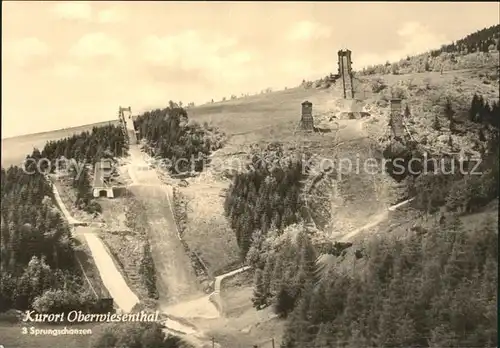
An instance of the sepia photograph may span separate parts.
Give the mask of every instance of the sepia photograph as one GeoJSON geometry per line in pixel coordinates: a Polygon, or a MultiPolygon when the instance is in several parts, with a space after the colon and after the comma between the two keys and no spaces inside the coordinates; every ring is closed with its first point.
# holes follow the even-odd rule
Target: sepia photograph
{"type": "Polygon", "coordinates": [[[498,2],[128,1],[2,1],[0,301],[0,348],[498,348],[498,234],[500,85],[500,6],[498,2]]]}

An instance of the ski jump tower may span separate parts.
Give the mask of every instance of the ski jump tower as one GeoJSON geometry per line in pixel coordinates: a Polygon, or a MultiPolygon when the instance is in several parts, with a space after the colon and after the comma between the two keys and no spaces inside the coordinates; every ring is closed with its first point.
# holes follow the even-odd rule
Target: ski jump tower
{"type": "Polygon", "coordinates": [[[342,80],[343,91],[344,99],[351,98],[349,99],[354,99],[354,91],[352,70],[351,51],[347,49],[345,50],[338,50],[338,73],[342,80]]]}
{"type": "Polygon", "coordinates": [[[133,145],[134,144],[138,144],[137,135],[134,124],[131,109],[131,107],[121,107],[120,105],[119,110],[119,118],[124,134],[128,139],[129,140],[129,144],[133,145]]]}
{"type": "Polygon", "coordinates": [[[312,114],[312,103],[306,100],[301,104],[302,106],[302,114],[300,122],[300,129],[307,132],[311,132],[314,131],[314,120],[312,114]]]}
{"type": "Polygon", "coordinates": [[[405,134],[402,109],[401,99],[392,99],[390,102],[390,124],[392,132],[394,138],[401,141],[404,140],[405,134]]]}

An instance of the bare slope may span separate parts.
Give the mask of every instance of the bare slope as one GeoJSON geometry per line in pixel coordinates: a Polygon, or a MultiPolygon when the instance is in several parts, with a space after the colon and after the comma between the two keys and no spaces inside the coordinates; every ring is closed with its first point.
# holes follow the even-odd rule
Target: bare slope
{"type": "MultiPolygon", "coordinates": [[[[116,267],[111,257],[108,253],[101,239],[92,232],[82,231],[88,244],[104,284],[110,293],[113,299],[121,309],[127,313],[132,311],[133,307],[140,301],[128,286],[116,267]]],[[[80,227],[80,229],[90,229],[85,227],[80,227]]]]}
{"type": "Polygon", "coordinates": [[[130,150],[131,162],[129,170],[134,185],[129,187],[130,191],[144,204],[149,226],[148,233],[157,275],[157,285],[161,304],[164,305],[170,302],[177,302],[187,296],[196,295],[199,291],[197,281],[189,258],[185,253],[182,245],[177,235],[177,231],[170,203],[168,188],[161,183],[154,170],[146,168],[146,164],[138,147],[133,145],[130,150]]]}
{"type": "MultiPolygon", "coordinates": [[[[204,222],[213,220],[216,215],[220,226],[226,226],[222,208],[224,192],[231,182],[223,177],[230,169],[243,170],[250,147],[256,144],[277,141],[284,143],[288,147],[294,147],[314,153],[321,159],[324,166],[329,162],[350,164],[353,166],[344,165],[343,173],[330,183],[324,186],[323,195],[317,198],[333,216],[325,228],[326,236],[341,234],[364,224],[370,216],[378,214],[394,202],[392,182],[381,168],[372,174],[364,169],[364,160],[377,156],[372,151],[373,142],[364,130],[362,119],[338,119],[349,111],[360,111],[364,105],[362,101],[346,101],[341,98],[339,89],[335,87],[321,90],[296,88],[283,91],[202,106],[189,111],[190,118],[200,122],[211,122],[215,124],[230,137],[225,147],[213,154],[212,158],[214,162],[206,173],[197,178],[188,179],[189,186],[180,188],[181,193],[189,197],[188,222],[184,236],[187,241],[199,239],[201,232],[207,240],[221,240],[221,236],[207,230],[204,222]],[[296,133],[301,111],[301,104],[305,99],[313,102],[313,114],[316,126],[331,129],[328,133],[300,134],[296,133]],[[333,181],[337,181],[337,192],[332,185],[333,181]]],[[[235,243],[222,243],[224,255],[235,255],[235,243]]],[[[196,245],[201,255],[210,255],[210,250],[203,250],[204,245],[196,245]]],[[[233,233],[224,227],[225,233],[233,233]]]]}

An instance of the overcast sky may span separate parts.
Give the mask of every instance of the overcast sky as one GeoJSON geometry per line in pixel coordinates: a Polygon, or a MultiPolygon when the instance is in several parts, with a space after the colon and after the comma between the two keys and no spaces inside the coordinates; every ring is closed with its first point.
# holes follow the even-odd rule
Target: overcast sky
{"type": "Polygon", "coordinates": [[[401,58],[409,54],[419,53],[457,39],[476,30],[499,23],[498,3],[346,3],[291,3],[241,2],[237,3],[155,2],[10,2],[2,2],[2,137],[12,136],[92,123],[116,118],[118,106],[131,106],[133,111],[141,111],[146,108],[167,106],[168,100],[202,103],[212,99],[218,100],[231,94],[252,93],[268,87],[279,88],[298,85],[303,78],[318,78],[336,70],[336,52],[341,48],[352,49],[355,68],[401,58]]]}

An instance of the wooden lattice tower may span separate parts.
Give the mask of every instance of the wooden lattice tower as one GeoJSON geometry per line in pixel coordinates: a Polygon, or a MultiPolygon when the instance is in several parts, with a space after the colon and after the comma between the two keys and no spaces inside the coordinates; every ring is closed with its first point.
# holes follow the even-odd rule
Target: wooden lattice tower
{"type": "Polygon", "coordinates": [[[130,107],[126,108],[119,106],[118,116],[123,133],[125,137],[127,137],[126,122],[124,112],[127,111],[131,112],[131,108],[130,107]]]}
{"type": "Polygon", "coordinates": [[[405,132],[403,122],[403,117],[402,110],[401,99],[391,99],[390,106],[390,122],[392,133],[395,138],[403,139],[405,132]]]}
{"type": "Polygon", "coordinates": [[[308,131],[314,131],[314,122],[312,114],[312,103],[308,101],[304,101],[302,104],[302,112],[300,124],[300,128],[303,130],[308,131]]]}
{"type": "Polygon", "coordinates": [[[338,72],[342,80],[343,94],[345,99],[349,98],[354,99],[354,89],[352,72],[352,68],[351,51],[347,49],[345,50],[338,50],[338,72]]]}
{"type": "MultiPolygon", "coordinates": [[[[312,113],[312,103],[306,100],[301,104],[302,108],[302,112],[300,121],[295,129],[294,133],[295,135],[299,129],[299,135],[303,132],[309,133],[314,132],[314,121],[312,113]]],[[[308,148],[312,143],[311,141],[307,141],[304,137],[298,136],[294,140],[290,146],[298,151],[301,151],[300,148],[308,148]]],[[[306,196],[303,196],[305,203],[305,208],[310,218],[306,225],[312,227],[316,228],[316,225],[313,219],[309,208],[307,202],[306,196]]],[[[306,195],[306,191],[304,191],[302,195],[306,195]]]]}
{"type": "Polygon", "coordinates": [[[135,129],[134,123],[134,119],[132,117],[131,107],[123,107],[119,106],[119,119],[125,136],[128,140],[130,144],[137,144],[138,133],[135,129]]]}
{"type": "Polygon", "coordinates": [[[129,107],[121,107],[120,105],[119,110],[119,116],[122,121],[122,122],[126,123],[126,119],[125,114],[126,112],[129,117],[127,118],[130,118],[131,114],[132,114],[130,105],[129,107]]]}

